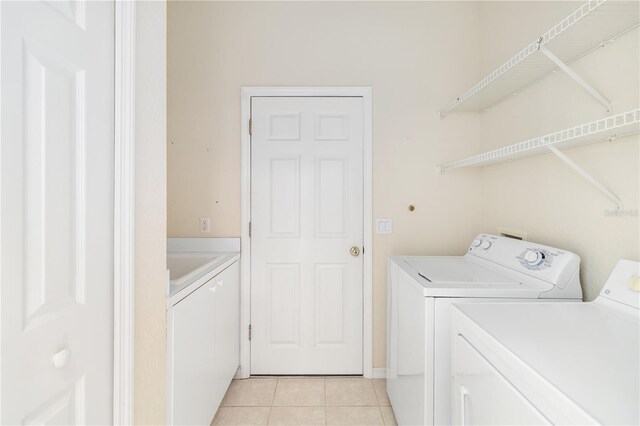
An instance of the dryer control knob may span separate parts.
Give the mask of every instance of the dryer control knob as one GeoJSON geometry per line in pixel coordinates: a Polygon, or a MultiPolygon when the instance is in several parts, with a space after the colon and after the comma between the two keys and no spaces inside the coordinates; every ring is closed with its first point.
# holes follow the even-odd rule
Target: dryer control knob
{"type": "Polygon", "coordinates": [[[478,247],[483,242],[479,239],[475,239],[472,244],[473,244],[474,247],[478,247]]]}
{"type": "Polygon", "coordinates": [[[481,248],[486,250],[486,249],[490,248],[492,243],[489,241],[486,241],[482,242],[481,248]]]}
{"type": "Polygon", "coordinates": [[[525,255],[524,259],[528,265],[534,266],[540,264],[541,262],[544,258],[542,253],[536,250],[528,250],[525,255]]]}

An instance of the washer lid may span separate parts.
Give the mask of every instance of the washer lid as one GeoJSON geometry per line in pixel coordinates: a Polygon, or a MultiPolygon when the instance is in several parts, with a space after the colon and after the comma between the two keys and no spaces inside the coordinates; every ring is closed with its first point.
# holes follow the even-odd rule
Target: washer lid
{"type": "Polygon", "coordinates": [[[519,284],[519,282],[515,279],[471,262],[461,256],[408,256],[403,258],[405,263],[415,270],[421,277],[430,282],[435,283],[481,283],[504,284],[519,284]]]}

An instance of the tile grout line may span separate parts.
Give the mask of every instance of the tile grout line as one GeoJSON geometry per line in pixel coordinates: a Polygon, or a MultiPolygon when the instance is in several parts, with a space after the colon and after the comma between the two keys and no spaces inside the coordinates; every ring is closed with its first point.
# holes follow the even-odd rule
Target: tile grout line
{"type": "Polygon", "coordinates": [[[268,426],[270,423],[271,414],[272,410],[272,407],[269,407],[269,413],[268,413],[266,425],[268,426]]]}
{"type": "Polygon", "coordinates": [[[281,378],[276,378],[276,382],[274,388],[274,390],[272,396],[271,403],[269,407],[269,414],[267,420],[267,426],[270,424],[270,421],[274,403],[275,397],[280,379],[281,378]]]}
{"type": "Polygon", "coordinates": [[[383,415],[382,414],[380,407],[378,395],[375,386],[374,379],[369,379],[369,381],[371,385],[376,403],[375,407],[379,408],[378,409],[378,413],[380,414],[380,420],[382,420],[382,424],[384,425],[385,424],[383,415]]]}
{"type": "Polygon", "coordinates": [[[373,388],[374,394],[377,404],[378,411],[380,415],[380,421],[381,419],[383,425],[387,425],[384,417],[380,403],[380,399],[378,396],[378,392],[376,388],[375,381],[375,379],[371,379],[371,384],[373,388]]]}
{"type": "Polygon", "coordinates": [[[326,381],[326,377],[324,377],[323,380],[324,394],[325,398],[324,405],[324,414],[325,412],[324,422],[325,426],[327,426],[327,396],[326,381]]]}

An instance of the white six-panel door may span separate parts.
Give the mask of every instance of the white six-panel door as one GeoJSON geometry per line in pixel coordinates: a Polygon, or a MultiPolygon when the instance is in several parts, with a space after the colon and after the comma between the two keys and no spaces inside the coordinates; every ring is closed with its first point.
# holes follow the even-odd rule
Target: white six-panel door
{"type": "Polygon", "coordinates": [[[0,3],[1,76],[0,133],[1,146],[0,185],[1,373],[0,424],[112,424],[113,390],[113,271],[114,51],[114,2],[65,1],[49,2],[4,2],[0,3]]]}
{"type": "Polygon", "coordinates": [[[363,99],[359,97],[253,97],[251,105],[252,128],[251,145],[251,321],[252,329],[251,352],[251,374],[363,374],[363,257],[361,253],[351,253],[352,248],[362,251],[363,233],[363,99]]]}

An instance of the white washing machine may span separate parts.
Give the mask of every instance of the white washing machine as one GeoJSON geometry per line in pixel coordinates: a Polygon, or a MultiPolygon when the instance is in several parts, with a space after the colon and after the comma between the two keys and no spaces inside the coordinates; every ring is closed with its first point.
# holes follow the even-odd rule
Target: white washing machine
{"type": "Polygon", "coordinates": [[[579,278],[580,258],[571,252],[526,241],[480,233],[474,240],[464,256],[401,256],[389,258],[388,269],[387,391],[399,425],[412,425],[451,424],[452,396],[450,317],[452,304],[459,302],[517,301],[546,300],[581,301],[582,295],[579,278]]]}
{"type": "Polygon", "coordinates": [[[622,260],[617,265],[597,299],[589,303],[576,304],[562,303],[488,304],[456,305],[452,311],[452,325],[454,381],[454,424],[510,424],[607,424],[640,425],[640,263],[622,260]]]}

